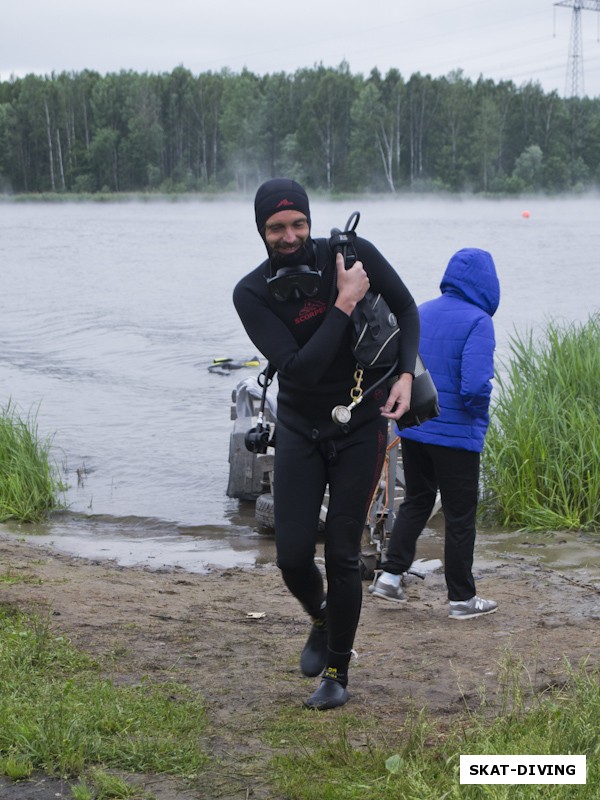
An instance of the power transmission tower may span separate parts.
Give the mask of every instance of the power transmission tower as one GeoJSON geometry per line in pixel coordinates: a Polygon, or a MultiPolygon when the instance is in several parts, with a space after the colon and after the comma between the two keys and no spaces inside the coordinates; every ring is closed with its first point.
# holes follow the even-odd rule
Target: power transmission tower
{"type": "Polygon", "coordinates": [[[573,8],[568,58],[565,91],[566,97],[578,97],[584,93],[583,51],[581,25],[581,13],[582,9],[600,12],[600,0],[561,0],[553,5],[573,8]]]}

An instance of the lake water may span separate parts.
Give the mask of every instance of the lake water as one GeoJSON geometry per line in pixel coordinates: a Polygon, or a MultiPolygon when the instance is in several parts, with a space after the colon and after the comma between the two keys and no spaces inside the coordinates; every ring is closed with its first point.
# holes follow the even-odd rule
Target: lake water
{"type": "MultiPolygon", "coordinates": [[[[240,370],[223,377],[207,370],[214,357],[246,358],[256,354],[234,312],[230,293],[239,277],[264,259],[264,248],[255,228],[251,197],[242,202],[229,200],[129,203],[0,203],[0,254],[3,286],[0,321],[0,404],[14,403],[23,417],[35,412],[40,436],[53,435],[55,457],[69,486],[67,496],[70,512],[40,526],[0,526],[6,531],[34,534],[67,550],[90,556],[112,556],[124,563],[164,563],[202,570],[209,564],[253,563],[272,556],[270,546],[255,530],[252,507],[226,497],[231,393],[240,379],[258,370],[240,370]]],[[[597,272],[600,250],[599,199],[453,200],[422,198],[392,200],[364,199],[312,202],[313,235],[328,235],[331,226],[342,227],[353,210],[361,210],[360,234],[372,240],[399,271],[418,303],[437,295],[441,275],[451,254],[463,246],[479,246],[493,253],[501,282],[502,300],[495,318],[499,358],[507,355],[509,338],[514,331],[540,331],[550,319],[562,322],[583,321],[600,306],[597,272]]]]}

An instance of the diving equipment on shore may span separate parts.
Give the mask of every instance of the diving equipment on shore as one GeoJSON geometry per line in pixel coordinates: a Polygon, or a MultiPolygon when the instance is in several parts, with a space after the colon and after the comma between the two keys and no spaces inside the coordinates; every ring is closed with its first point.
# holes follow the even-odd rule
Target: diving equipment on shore
{"type": "Polygon", "coordinates": [[[377,388],[386,381],[395,373],[397,366],[397,362],[394,363],[383,376],[364,392],[361,391],[353,396],[353,400],[348,406],[338,405],[333,408],[331,412],[331,417],[334,422],[340,426],[347,425],[351,419],[351,414],[354,409],[377,388]]]}
{"type": "MultiPolygon", "coordinates": [[[[418,353],[415,368],[415,374],[412,384],[411,401],[410,408],[396,423],[399,430],[419,425],[428,420],[439,416],[440,411],[437,391],[430,374],[418,353]]],[[[331,413],[332,421],[341,426],[350,423],[352,412],[360,402],[385,381],[389,379],[396,370],[396,363],[386,374],[364,392],[360,393],[348,406],[338,405],[333,408],[331,413]]]]}

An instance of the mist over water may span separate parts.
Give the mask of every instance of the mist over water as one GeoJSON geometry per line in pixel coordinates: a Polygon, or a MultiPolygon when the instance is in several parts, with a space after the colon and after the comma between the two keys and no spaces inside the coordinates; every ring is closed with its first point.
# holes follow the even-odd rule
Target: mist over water
{"type": "MultiPolygon", "coordinates": [[[[159,549],[169,541],[175,563],[202,562],[201,548],[222,547],[224,539],[250,549],[258,547],[250,511],[226,496],[231,394],[239,380],[257,371],[248,368],[223,376],[207,372],[214,357],[246,358],[256,354],[234,312],[230,294],[237,280],[264,258],[265,251],[254,224],[252,197],[243,201],[58,204],[0,204],[0,250],[3,292],[0,322],[0,404],[15,403],[22,416],[35,412],[40,436],[53,435],[55,456],[69,485],[67,498],[72,514],[49,523],[38,531],[58,541],[72,536],[89,542],[93,552],[114,546],[115,538],[124,541],[124,549],[150,537],[159,549]]],[[[354,209],[361,212],[358,233],[372,240],[399,272],[419,303],[436,296],[448,258],[463,246],[481,247],[493,253],[501,283],[501,303],[495,319],[499,360],[508,355],[508,339],[514,332],[541,331],[548,321],[581,322],[600,308],[597,271],[600,248],[599,205],[597,198],[505,200],[450,200],[419,197],[395,200],[365,199],[312,202],[313,236],[328,235],[331,227],[342,227],[354,209]]]]}

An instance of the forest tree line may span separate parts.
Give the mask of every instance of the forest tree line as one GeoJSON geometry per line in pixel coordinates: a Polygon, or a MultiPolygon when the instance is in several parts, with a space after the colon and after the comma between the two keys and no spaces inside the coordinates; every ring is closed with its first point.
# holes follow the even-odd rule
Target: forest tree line
{"type": "Polygon", "coordinates": [[[193,74],[182,66],[162,75],[127,71],[103,75],[89,70],[41,76],[31,75],[0,82],[0,193],[190,192],[252,190],[263,180],[280,174],[297,179],[310,188],[336,192],[466,191],[491,193],[556,192],[579,190],[600,186],[600,98],[562,98],[555,92],[545,93],[537,82],[517,87],[512,81],[469,80],[459,71],[440,78],[415,73],[406,81],[397,69],[354,76],[344,62],[337,69],[322,66],[260,76],[246,70],[236,74],[228,70],[193,74]]]}

